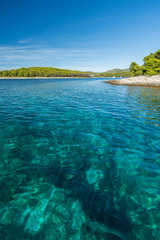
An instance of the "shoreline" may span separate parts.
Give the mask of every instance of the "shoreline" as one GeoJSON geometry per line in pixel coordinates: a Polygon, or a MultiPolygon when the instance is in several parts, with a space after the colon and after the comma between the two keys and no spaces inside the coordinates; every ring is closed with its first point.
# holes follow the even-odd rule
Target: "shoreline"
{"type": "Polygon", "coordinates": [[[155,75],[153,76],[138,76],[124,79],[114,80],[104,81],[107,83],[113,85],[119,85],[134,86],[151,87],[153,87],[160,88],[160,75],[155,75]]]}
{"type": "Polygon", "coordinates": [[[91,78],[89,77],[0,77],[0,79],[66,79],[64,78],[68,79],[72,79],[83,78],[91,78]]]}

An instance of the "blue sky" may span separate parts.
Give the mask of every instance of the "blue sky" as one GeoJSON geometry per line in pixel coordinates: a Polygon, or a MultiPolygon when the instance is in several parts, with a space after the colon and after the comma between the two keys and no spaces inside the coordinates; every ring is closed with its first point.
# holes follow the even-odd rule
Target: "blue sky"
{"type": "Polygon", "coordinates": [[[61,0],[57,1],[51,0],[6,0],[1,2],[0,20],[1,24],[0,33],[0,69],[7,69],[34,66],[46,66],[73,69],[99,71],[103,71],[115,68],[127,68],[133,60],[142,65],[143,57],[160,49],[160,0],[145,1],[137,0],[132,1],[122,0],[61,0]]]}

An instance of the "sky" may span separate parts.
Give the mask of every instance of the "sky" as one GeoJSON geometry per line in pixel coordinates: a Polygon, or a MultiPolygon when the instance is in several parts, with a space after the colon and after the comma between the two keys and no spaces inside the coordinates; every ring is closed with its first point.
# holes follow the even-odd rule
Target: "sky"
{"type": "Polygon", "coordinates": [[[116,68],[128,68],[131,62],[135,61],[139,64],[143,64],[143,57],[160,49],[160,0],[154,0],[87,0],[13,0],[0,0],[0,70],[36,66],[43,66],[54,67],[77,70],[101,72],[116,68]]]}

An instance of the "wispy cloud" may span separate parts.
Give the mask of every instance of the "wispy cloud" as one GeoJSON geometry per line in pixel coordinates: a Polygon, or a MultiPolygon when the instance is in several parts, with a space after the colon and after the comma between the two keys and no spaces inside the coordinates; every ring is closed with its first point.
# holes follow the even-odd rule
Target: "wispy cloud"
{"type": "Polygon", "coordinates": [[[20,44],[24,44],[31,43],[27,40],[21,40],[17,42],[20,44]]]}
{"type": "Polygon", "coordinates": [[[18,41],[18,44],[30,44],[36,41],[32,38],[28,38],[26,39],[22,39],[18,41]]]}
{"type": "Polygon", "coordinates": [[[101,51],[99,50],[70,50],[71,53],[88,53],[86,54],[91,53],[96,53],[101,51]]]}
{"type": "MultiPolygon", "coordinates": [[[[91,48],[91,46],[79,46],[73,45],[60,48],[49,47],[44,43],[39,44],[35,43],[28,44],[6,45],[0,45],[0,70],[18,68],[22,67],[39,66],[46,66],[62,68],[69,69],[77,70],[96,71],[103,71],[111,69],[117,67],[115,61],[115,57],[123,55],[117,48],[113,49],[106,49],[105,51],[100,48],[96,47],[91,48]]],[[[122,68],[126,68],[126,64],[121,61],[118,66],[118,67],[122,68]]]]}
{"type": "MultiPolygon", "coordinates": [[[[65,64],[69,62],[76,62],[78,59],[82,63],[86,61],[86,59],[93,58],[97,56],[101,51],[97,49],[78,49],[56,48],[49,48],[41,46],[31,45],[25,45],[19,46],[21,45],[11,46],[4,46],[0,45],[0,62],[4,62],[1,64],[1,68],[7,69],[9,65],[13,64],[13,68],[20,65],[23,66],[37,66],[35,65],[43,66],[47,65],[50,66],[61,67],[65,67],[65,64]]],[[[80,65],[82,64],[77,64],[80,65]]]]}

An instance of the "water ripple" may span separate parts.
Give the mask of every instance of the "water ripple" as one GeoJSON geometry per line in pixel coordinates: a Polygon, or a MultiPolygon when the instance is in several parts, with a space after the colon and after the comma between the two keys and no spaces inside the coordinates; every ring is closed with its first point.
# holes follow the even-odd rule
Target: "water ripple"
{"type": "Polygon", "coordinates": [[[141,87],[114,86],[106,85],[102,79],[51,80],[0,80],[0,151],[1,155],[0,166],[1,175],[0,180],[0,239],[21,239],[46,240],[59,239],[82,240],[89,239],[104,240],[132,239],[151,240],[160,239],[160,215],[159,211],[160,197],[159,185],[160,181],[160,94],[159,90],[141,87]]]}

